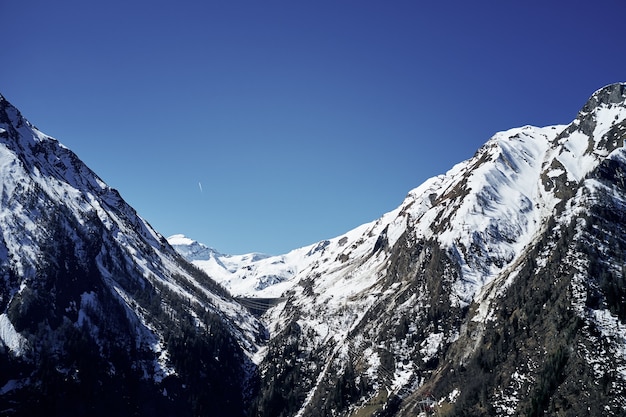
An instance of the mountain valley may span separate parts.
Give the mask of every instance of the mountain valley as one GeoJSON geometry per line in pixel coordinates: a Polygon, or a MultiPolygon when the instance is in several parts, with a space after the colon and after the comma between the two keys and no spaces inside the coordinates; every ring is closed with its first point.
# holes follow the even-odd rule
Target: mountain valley
{"type": "Polygon", "coordinates": [[[165,239],[65,146],[39,131],[0,95],[0,269],[3,280],[0,292],[0,409],[2,415],[46,415],[351,416],[589,416],[626,414],[626,106],[626,84],[612,84],[595,92],[570,124],[541,127],[525,126],[494,134],[472,157],[410,191],[399,207],[345,234],[276,256],[258,254],[226,255],[180,234],[165,239]]]}

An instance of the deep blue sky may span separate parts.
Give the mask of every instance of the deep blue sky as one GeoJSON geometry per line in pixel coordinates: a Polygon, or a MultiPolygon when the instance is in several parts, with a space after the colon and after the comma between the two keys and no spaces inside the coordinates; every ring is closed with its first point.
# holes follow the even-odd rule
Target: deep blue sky
{"type": "Polygon", "coordinates": [[[494,132],[527,124],[542,126],[570,122],[592,92],[604,85],[626,79],[626,55],[624,51],[626,5],[621,1],[317,1],[170,1],[0,0],[2,41],[0,60],[0,92],[39,128],[72,149],[164,236],[181,232],[226,253],[262,252],[277,254],[341,234],[398,206],[408,191],[472,155],[494,132]]]}

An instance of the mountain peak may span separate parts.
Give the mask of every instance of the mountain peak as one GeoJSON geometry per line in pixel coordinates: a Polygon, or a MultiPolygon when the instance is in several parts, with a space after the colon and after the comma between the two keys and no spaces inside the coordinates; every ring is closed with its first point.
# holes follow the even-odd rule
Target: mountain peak
{"type": "Polygon", "coordinates": [[[216,257],[222,256],[219,252],[205,245],[182,234],[176,234],[167,238],[168,243],[186,258],[187,260],[192,261],[210,259],[216,257]]]}
{"type": "Polygon", "coordinates": [[[560,156],[557,157],[560,163],[571,168],[575,165],[587,168],[580,170],[579,175],[575,175],[577,180],[581,178],[594,166],[602,159],[618,148],[623,146],[624,133],[626,129],[626,83],[616,83],[597,90],[589,99],[579,112],[576,118],[556,139],[556,143],[560,145],[560,156]]]}
{"type": "MultiPolygon", "coordinates": [[[[611,108],[626,108],[626,83],[614,83],[601,88],[594,92],[579,112],[571,127],[580,126],[581,131],[585,134],[589,136],[593,135],[596,124],[597,115],[595,113],[602,109],[611,108]]],[[[614,123],[615,119],[609,122],[614,123]]]]}
{"type": "Polygon", "coordinates": [[[593,108],[600,104],[622,104],[626,102],[626,82],[621,82],[619,83],[613,83],[601,88],[594,92],[583,108],[583,112],[589,107],[593,108]]]}

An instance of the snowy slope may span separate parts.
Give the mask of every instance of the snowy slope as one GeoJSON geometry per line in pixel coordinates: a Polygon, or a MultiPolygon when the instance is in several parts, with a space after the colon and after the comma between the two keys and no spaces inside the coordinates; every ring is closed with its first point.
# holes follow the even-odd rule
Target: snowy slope
{"type": "MultiPolygon", "coordinates": [[[[555,261],[569,252],[561,247],[569,243],[574,254],[584,233],[570,235],[570,223],[585,223],[580,217],[607,197],[596,197],[594,181],[588,178],[610,161],[621,161],[626,122],[626,86],[618,83],[596,91],[571,124],[542,127],[524,126],[495,134],[474,156],[411,191],[400,206],[377,220],[350,231],[346,234],[274,257],[253,260],[252,256],[217,256],[193,261],[235,294],[250,297],[281,297],[286,300],[265,313],[272,342],[260,354],[264,383],[256,410],[270,414],[286,411],[272,408],[277,402],[298,403],[286,415],[311,416],[343,410],[346,416],[357,412],[357,403],[369,410],[398,407],[398,415],[415,415],[424,401],[424,392],[437,388],[439,405],[454,408],[456,403],[471,406],[478,415],[507,415],[524,412],[517,407],[537,407],[552,397],[541,397],[531,404],[533,385],[542,383],[542,367],[562,361],[562,350],[554,350],[553,333],[583,325],[583,330],[555,337],[567,344],[558,349],[578,350],[577,357],[587,357],[607,374],[609,363],[617,364],[612,404],[620,404],[619,387],[623,387],[624,340],[615,329],[619,320],[606,306],[590,311],[587,290],[601,285],[590,283],[583,255],[567,255],[560,264],[555,261]],[[452,384],[456,374],[448,372],[460,364],[483,373],[486,349],[502,341],[501,329],[524,320],[546,333],[518,337],[525,365],[517,365],[491,353],[491,362],[502,361],[501,381],[511,381],[507,392],[499,391],[494,369],[483,375],[484,385],[495,388],[488,396],[494,403],[488,407],[471,403],[473,387],[452,384]],[[591,359],[583,347],[599,341],[590,328],[605,336],[602,358],[591,359]],[[300,381],[292,393],[278,393],[270,388],[275,381],[285,381],[293,377],[300,381]],[[285,364],[276,358],[298,351],[298,360],[285,364]],[[328,395],[339,385],[352,401],[328,395]],[[546,320],[536,319],[534,302],[546,310],[546,320]],[[541,297],[561,297],[554,307],[541,297]],[[532,280],[535,290],[526,289],[525,279],[532,280]],[[537,355],[535,349],[543,349],[547,356],[537,355]],[[534,347],[528,340],[546,344],[534,347]],[[360,381],[359,388],[349,381],[360,381]]],[[[621,260],[608,265],[615,271],[622,271],[621,260]]],[[[611,414],[620,407],[610,406],[611,414]]]]}
{"type": "Polygon", "coordinates": [[[291,251],[284,255],[265,257],[257,254],[237,255],[224,255],[181,235],[172,236],[168,240],[180,253],[238,296],[278,297],[298,282],[313,273],[346,276],[346,267],[371,255],[378,241],[389,247],[411,226],[417,238],[436,238],[443,247],[455,254],[462,268],[462,278],[457,284],[454,296],[460,303],[469,303],[477,292],[517,256],[542,229],[542,225],[562,199],[553,184],[558,178],[577,183],[610,152],[598,143],[610,127],[624,120],[626,113],[625,107],[607,104],[593,109],[593,116],[584,111],[569,125],[558,125],[541,128],[527,126],[497,133],[470,159],[458,164],[445,174],[430,179],[410,192],[400,207],[372,222],[361,226],[341,236],[291,251]],[[591,117],[596,121],[593,131],[586,133],[575,128],[591,117]],[[205,251],[196,251],[196,247],[203,247],[205,251]]]}
{"type": "MultiPolygon", "coordinates": [[[[113,242],[123,248],[129,263],[138,268],[141,276],[148,277],[157,273],[165,285],[173,291],[189,296],[189,292],[173,277],[178,274],[186,278],[196,291],[201,292],[217,309],[233,316],[242,314],[238,306],[209,291],[181,266],[175,254],[160,235],[129,206],[123,201],[117,191],[108,187],[68,149],[52,138],[40,132],[30,124],[0,96],[0,101],[5,108],[4,124],[0,131],[0,174],[3,180],[0,185],[0,227],[7,257],[2,260],[19,274],[23,285],[33,278],[42,249],[39,243],[42,239],[49,238],[50,231],[41,229],[37,222],[55,214],[45,212],[46,205],[55,203],[67,207],[75,221],[89,233],[90,222],[97,221],[112,238],[113,242]],[[27,196],[23,201],[20,195],[27,196]],[[35,205],[29,208],[28,203],[35,205]]],[[[96,258],[100,272],[104,276],[113,279],[111,270],[103,261],[110,242],[104,241],[96,258]]],[[[79,233],[86,233],[82,230],[72,231],[71,241],[81,242],[79,233]]],[[[248,332],[254,331],[255,323],[240,322],[248,332]]]]}
{"type": "MultiPolygon", "coordinates": [[[[100,179],[68,149],[30,124],[4,97],[0,96],[0,277],[0,360],[13,364],[0,378],[0,407],[20,399],[27,408],[31,384],[77,392],[72,384],[80,382],[80,378],[59,377],[63,382],[53,382],[55,375],[94,375],[98,373],[103,401],[125,383],[145,386],[145,393],[163,390],[162,384],[175,394],[160,397],[164,405],[172,406],[180,401],[190,408],[192,391],[185,391],[186,380],[193,377],[206,382],[219,374],[225,388],[237,386],[233,399],[216,391],[205,398],[216,396],[214,403],[224,405],[242,397],[241,386],[253,366],[251,360],[262,341],[265,330],[259,322],[217,285],[182,259],[178,253],[111,188],[100,179]],[[222,352],[222,359],[216,354],[194,369],[186,364],[180,347],[193,342],[198,350],[222,352]],[[91,346],[79,352],[93,352],[94,358],[81,361],[74,357],[76,340],[91,346]],[[58,360],[57,371],[49,372],[39,368],[58,360]],[[98,361],[104,361],[97,371],[87,369],[98,361]],[[103,384],[103,378],[111,378],[110,384],[103,384]],[[49,354],[51,360],[41,360],[49,354]]],[[[31,405],[43,404],[41,398],[31,405]]]]}
{"type": "MultiPolygon", "coordinates": [[[[415,242],[433,240],[457,262],[460,272],[447,296],[452,303],[460,307],[467,307],[480,291],[493,280],[517,258],[540,231],[560,200],[542,189],[541,182],[544,166],[551,157],[552,144],[566,126],[539,128],[527,126],[496,134],[469,160],[458,164],[445,174],[432,178],[408,193],[401,206],[375,221],[361,226],[343,235],[292,251],[284,255],[251,261],[249,256],[194,260],[194,264],[203,269],[235,294],[252,297],[289,297],[289,310],[282,303],[267,313],[266,318],[272,335],[279,334],[290,323],[294,307],[298,312],[298,324],[310,338],[306,343],[312,351],[329,344],[335,345],[328,357],[348,357],[355,342],[354,332],[385,298],[391,297],[403,288],[404,283],[398,282],[387,285],[392,249],[403,236],[415,242]],[[265,276],[281,276],[275,285],[263,285],[265,276]],[[281,266],[281,272],[275,273],[276,264],[281,266]],[[218,264],[230,266],[220,269],[214,266],[218,264]]],[[[434,332],[427,336],[419,349],[424,357],[434,357],[446,342],[443,333],[434,332]]],[[[396,373],[389,371],[390,388],[397,390],[412,380],[411,371],[396,373]]],[[[375,350],[370,349],[360,353],[370,358],[366,365],[371,376],[384,371],[375,350]]],[[[311,388],[309,402],[326,375],[323,371],[311,388]]]]}
{"type": "MultiPolygon", "coordinates": [[[[463,263],[464,279],[459,284],[457,297],[464,302],[469,302],[476,291],[515,257],[537,231],[542,219],[551,213],[557,200],[547,193],[542,194],[539,185],[544,163],[551,145],[564,126],[541,128],[527,126],[496,134],[472,159],[457,165],[445,174],[430,179],[409,193],[400,207],[343,235],[292,251],[284,255],[261,258],[253,254],[236,256],[220,254],[207,248],[200,257],[194,248],[206,246],[180,235],[169,237],[169,242],[184,256],[230,290],[234,295],[265,297],[277,297],[311,274],[322,274],[326,277],[339,276],[344,280],[354,275],[355,268],[368,276],[380,266],[369,265],[370,270],[359,264],[378,250],[391,247],[409,227],[421,238],[436,237],[442,245],[455,253],[463,263]],[[473,254],[467,255],[468,248],[472,248],[473,254]]],[[[351,280],[350,292],[358,292],[359,287],[354,287],[355,280],[351,280]]],[[[373,282],[366,280],[361,285],[364,289],[373,282]]]]}

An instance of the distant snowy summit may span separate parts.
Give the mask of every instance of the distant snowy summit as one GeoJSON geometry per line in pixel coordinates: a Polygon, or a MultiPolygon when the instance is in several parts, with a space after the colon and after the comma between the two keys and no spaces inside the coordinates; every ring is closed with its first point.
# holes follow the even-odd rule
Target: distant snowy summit
{"type": "Polygon", "coordinates": [[[203,244],[186,237],[182,234],[178,234],[171,236],[167,239],[169,244],[186,259],[189,261],[206,260],[213,258],[223,257],[224,255],[203,244]]]}
{"type": "Polygon", "coordinates": [[[224,286],[235,296],[248,297],[279,297],[281,292],[288,288],[284,285],[277,285],[288,281],[295,276],[296,268],[286,261],[285,256],[273,256],[257,253],[238,255],[231,255],[223,254],[199,242],[189,238],[182,234],[171,235],[167,240],[169,244],[186,259],[204,271],[217,282],[224,286]]]}

